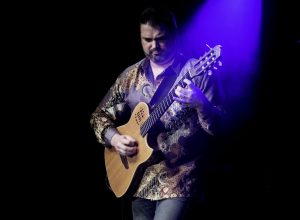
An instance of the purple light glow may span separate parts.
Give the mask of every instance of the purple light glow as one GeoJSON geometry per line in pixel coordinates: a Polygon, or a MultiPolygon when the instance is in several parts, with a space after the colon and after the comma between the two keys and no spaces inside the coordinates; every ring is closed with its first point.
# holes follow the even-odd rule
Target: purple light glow
{"type": "MultiPolygon", "coordinates": [[[[227,75],[223,77],[225,86],[224,90],[226,95],[232,101],[251,95],[249,92],[249,87],[257,75],[260,56],[260,40],[262,9],[262,4],[261,0],[209,0],[200,7],[184,29],[183,28],[182,42],[188,42],[188,44],[182,44],[183,51],[189,55],[198,57],[208,50],[205,45],[208,44],[211,48],[218,44],[222,45],[222,73],[227,75]]],[[[253,88],[250,92],[254,93],[253,88]]]]}

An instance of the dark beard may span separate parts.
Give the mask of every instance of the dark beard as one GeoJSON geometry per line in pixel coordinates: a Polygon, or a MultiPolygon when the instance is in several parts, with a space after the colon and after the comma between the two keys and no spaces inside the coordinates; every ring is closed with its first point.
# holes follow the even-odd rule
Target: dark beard
{"type": "Polygon", "coordinates": [[[162,65],[168,62],[169,62],[170,59],[171,61],[171,57],[170,54],[172,53],[165,54],[167,53],[160,54],[162,55],[156,56],[152,55],[152,52],[154,51],[150,51],[150,53],[146,54],[148,53],[145,53],[146,57],[152,61],[157,64],[161,64],[162,65]]]}

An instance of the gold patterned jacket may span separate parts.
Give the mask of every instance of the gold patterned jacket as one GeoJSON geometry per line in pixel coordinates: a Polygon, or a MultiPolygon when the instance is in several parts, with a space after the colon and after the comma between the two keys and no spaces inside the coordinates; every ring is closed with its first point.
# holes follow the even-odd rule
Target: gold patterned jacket
{"type": "MultiPolygon", "coordinates": [[[[204,107],[201,111],[197,109],[188,107],[174,101],[160,119],[159,131],[152,135],[153,148],[157,149],[163,153],[164,159],[158,163],[150,166],[145,170],[143,177],[137,190],[134,195],[136,197],[145,198],[153,200],[157,200],[174,197],[189,197],[193,195],[194,191],[194,185],[199,174],[196,169],[198,162],[208,146],[208,140],[218,132],[219,124],[222,119],[223,112],[221,106],[220,94],[218,81],[214,74],[208,71],[192,79],[193,83],[198,86],[210,102],[210,105],[204,107]]],[[[164,78],[169,76],[170,72],[176,75],[177,78],[174,84],[188,71],[193,72],[193,64],[198,60],[192,59],[187,60],[183,56],[178,55],[172,65],[162,74],[155,81],[152,75],[149,60],[145,58],[124,70],[120,75],[92,114],[91,123],[98,141],[105,146],[109,146],[112,137],[116,131],[116,127],[126,123],[129,119],[131,112],[139,102],[149,103],[153,95],[164,78]]]]}

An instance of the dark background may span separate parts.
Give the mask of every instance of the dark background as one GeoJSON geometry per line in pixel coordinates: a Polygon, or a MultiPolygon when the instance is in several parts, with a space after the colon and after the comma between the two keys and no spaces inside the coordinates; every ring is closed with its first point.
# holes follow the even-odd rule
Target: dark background
{"type": "MultiPolygon", "coordinates": [[[[26,115],[23,129],[29,146],[18,151],[15,158],[17,171],[15,175],[18,181],[13,181],[14,195],[10,199],[22,215],[40,218],[49,217],[70,217],[102,219],[108,216],[113,219],[127,219],[130,215],[130,208],[127,201],[115,198],[106,186],[103,156],[103,146],[98,144],[89,123],[90,117],[100,100],[122,70],[129,65],[137,61],[143,56],[139,41],[137,20],[140,12],[149,1],[132,4],[123,1],[98,4],[94,3],[46,4],[29,6],[17,23],[23,38],[18,42],[21,52],[17,55],[24,59],[24,74],[19,79],[22,83],[26,82],[26,98],[17,100],[19,118],[26,115]]],[[[203,210],[195,209],[193,213],[204,219],[212,219],[216,217],[232,217],[241,218],[260,215],[274,217],[288,209],[293,211],[293,206],[290,202],[293,195],[295,183],[293,176],[296,166],[294,150],[293,131],[290,127],[297,119],[292,115],[297,112],[294,96],[296,79],[299,72],[297,55],[299,50],[299,21],[295,6],[279,1],[264,1],[263,14],[262,49],[259,81],[254,85],[255,93],[254,111],[239,124],[222,143],[223,151],[216,160],[217,166],[207,174],[207,201],[203,210]]],[[[196,8],[206,1],[160,1],[172,8],[177,16],[179,26],[184,24],[196,8]]],[[[24,140],[21,135],[15,135],[12,141],[18,138],[24,140]]]]}

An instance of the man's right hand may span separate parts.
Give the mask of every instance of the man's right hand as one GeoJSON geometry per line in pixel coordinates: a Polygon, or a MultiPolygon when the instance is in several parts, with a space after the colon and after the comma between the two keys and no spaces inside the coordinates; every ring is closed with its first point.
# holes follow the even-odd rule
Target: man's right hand
{"type": "Polygon", "coordinates": [[[131,156],[135,155],[138,151],[138,145],[135,139],[134,140],[131,136],[125,135],[121,135],[117,133],[112,137],[111,142],[111,144],[115,149],[118,152],[122,155],[131,156]]]}

